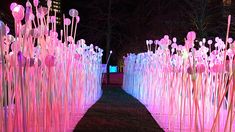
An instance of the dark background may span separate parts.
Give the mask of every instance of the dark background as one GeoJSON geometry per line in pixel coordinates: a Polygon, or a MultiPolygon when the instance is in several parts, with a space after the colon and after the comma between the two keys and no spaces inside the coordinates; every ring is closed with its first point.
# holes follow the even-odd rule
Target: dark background
{"type": "MultiPolygon", "coordinates": [[[[225,1],[223,0],[61,0],[61,5],[62,13],[68,16],[69,9],[74,8],[78,10],[81,20],[78,26],[77,39],[81,39],[82,38],[86,40],[87,44],[93,44],[99,46],[105,50],[108,49],[113,50],[114,54],[111,58],[111,64],[122,66],[123,64],[123,56],[130,52],[137,53],[146,51],[145,39],[159,39],[168,33],[170,37],[178,37],[178,44],[183,44],[184,37],[186,36],[187,32],[193,30],[197,32],[197,40],[205,37],[209,38],[218,36],[224,38],[225,38],[227,19],[228,14],[232,14],[231,36],[234,36],[235,27],[233,18],[234,14],[235,0],[229,0],[225,1]],[[107,45],[111,45],[108,48],[107,45]]],[[[25,0],[0,0],[0,16],[3,21],[9,23],[9,27],[13,27],[13,19],[9,8],[12,1],[25,5],[25,0]]],[[[41,5],[45,7],[45,0],[41,0],[41,5]]],[[[105,58],[102,62],[105,63],[105,58]]]]}

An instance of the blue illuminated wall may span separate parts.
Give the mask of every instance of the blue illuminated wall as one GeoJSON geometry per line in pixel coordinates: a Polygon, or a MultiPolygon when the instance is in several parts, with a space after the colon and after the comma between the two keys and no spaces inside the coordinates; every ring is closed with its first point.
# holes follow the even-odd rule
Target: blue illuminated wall
{"type": "Polygon", "coordinates": [[[111,66],[110,64],[109,69],[110,74],[111,73],[115,73],[118,72],[118,67],[116,66],[111,66]]]}
{"type": "MultiPolygon", "coordinates": [[[[117,73],[118,72],[118,68],[119,67],[115,66],[110,65],[109,68],[109,72],[112,73],[117,73]]],[[[106,64],[102,64],[102,69],[103,73],[106,73],[106,64]]]]}

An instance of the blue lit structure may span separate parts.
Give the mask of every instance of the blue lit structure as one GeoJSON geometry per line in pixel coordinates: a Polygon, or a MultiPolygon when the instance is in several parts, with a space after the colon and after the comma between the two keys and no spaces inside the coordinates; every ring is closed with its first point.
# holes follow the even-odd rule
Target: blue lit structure
{"type": "Polygon", "coordinates": [[[111,66],[110,64],[109,69],[110,74],[111,73],[115,73],[118,72],[118,67],[116,66],[111,66]]]}

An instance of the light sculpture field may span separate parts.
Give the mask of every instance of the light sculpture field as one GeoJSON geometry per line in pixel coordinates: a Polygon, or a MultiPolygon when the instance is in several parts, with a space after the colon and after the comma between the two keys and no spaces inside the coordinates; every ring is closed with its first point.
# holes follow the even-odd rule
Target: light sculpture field
{"type": "Polygon", "coordinates": [[[170,39],[168,35],[166,35],[160,40],[148,40],[146,41],[148,52],[136,54],[128,54],[124,59],[125,66],[124,69],[124,76],[123,89],[127,92],[135,97],[143,103],[148,109],[154,118],[165,131],[214,131],[218,132],[225,131],[235,131],[235,121],[234,123],[235,113],[234,109],[235,103],[234,95],[235,89],[235,63],[234,59],[235,47],[235,41],[227,36],[225,41],[218,37],[213,40],[202,39],[201,41],[196,40],[196,33],[192,31],[187,34],[184,46],[177,43],[177,38],[170,39]],[[151,52],[151,47],[155,44],[156,46],[155,50],[151,52]],[[196,43],[200,45],[196,50],[195,46],[196,43]],[[215,46],[215,51],[210,48],[215,46]]]}
{"type": "Polygon", "coordinates": [[[51,0],[47,0],[47,7],[39,7],[39,0],[34,0],[33,5],[29,2],[26,3],[26,8],[13,2],[10,6],[15,23],[15,36],[9,35],[9,28],[0,20],[0,43],[1,45],[0,64],[0,131],[9,132],[18,131],[30,132],[53,131],[72,131],[79,119],[83,116],[87,109],[99,99],[102,93],[101,88],[101,81],[102,71],[101,64],[103,50],[94,45],[87,46],[84,40],[79,40],[76,44],[75,41],[77,26],[80,20],[77,10],[71,9],[69,14],[72,18],[72,23],[69,18],[64,18],[64,27],[58,35],[57,28],[56,11],[51,17],[49,13],[51,5],[51,0]],[[32,12],[35,8],[36,13],[32,12]]]}

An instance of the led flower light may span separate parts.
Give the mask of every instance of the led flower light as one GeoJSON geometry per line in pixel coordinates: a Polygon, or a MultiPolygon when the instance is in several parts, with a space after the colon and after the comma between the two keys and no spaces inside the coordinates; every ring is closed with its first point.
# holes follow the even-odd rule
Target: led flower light
{"type": "MultiPolygon", "coordinates": [[[[34,7],[28,1],[26,4],[26,12],[23,6],[13,2],[10,7],[15,21],[15,28],[16,36],[10,35],[5,24],[0,21],[0,27],[1,55],[1,64],[0,68],[1,74],[1,83],[3,87],[0,87],[0,98],[0,102],[5,102],[2,109],[0,109],[0,120],[3,121],[0,125],[0,131],[67,131],[71,128],[74,128],[76,124],[81,118],[87,110],[90,107],[100,98],[102,93],[101,86],[101,78],[102,72],[101,65],[103,53],[103,50],[98,47],[96,47],[94,51],[94,46],[87,46],[84,40],[79,40],[80,44],[75,44],[76,39],[71,36],[68,36],[67,32],[71,22],[69,18],[65,19],[66,30],[62,30],[62,36],[67,38],[63,40],[58,38],[58,34],[55,26],[49,26],[49,22],[56,24],[55,16],[50,16],[49,12],[51,5],[51,0],[47,1],[48,8],[42,7],[38,8],[40,2],[38,0],[34,0],[33,3],[34,7]],[[36,7],[36,15],[33,11],[36,7]],[[12,50],[9,54],[9,47],[12,50]],[[25,24],[20,23],[24,20],[25,24]],[[69,41],[69,44],[65,42],[69,41]],[[6,89],[8,86],[8,92],[6,89]],[[36,43],[37,47],[34,46],[36,43]]],[[[76,24],[80,21],[80,17],[76,16],[76,24]]]]}
{"type": "MultiPolygon", "coordinates": [[[[179,45],[176,44],[176,38],[173,38],[172,42],[169,41],[169,37],[165,36],[157,43],[162,47],[151,52],[148,46],[148,51],[148,52],[136,54],[128,54],[124,59],[124,72],[123,89],[128,93],[132,95],[145,105],[158,123],[165,131],[235,131],[235,121],[228,115],[232,115],[232,109],[234,109],[233,91],[234,83],[231,81],[235,79],[233,75],[234,63],[233,58],[234,54],[232,45],[229,49],[226,49],[225,42],[216,36],[214,44],[212,40],[201,39],[201,40],[196,40],[196,33],[192,31],[187,34],[185,46],[179,45]],[[197,41],[200,45],[199,49],[194,48],[194,43],[197,41]],[[215,51],[211,51],[211,45],[215,45],[217,47],[215,51]],[[224,61],[224,52],[229,58],[229,60],[224,61]],[[169,50],[167,45],[171,45],[171,50],[169,50]],[[176,52],[172,52],[172,48],[177,50],[176,52]],[[206,41],[209,45],[209,48],[206,47],[206,41]]],[[[232,39],[230,37],[228,44],[233,45],[232,39]]],[[[147,45],[149,45],[149,41],[145,41],[147,45]]]]}
{"type": "Polygon", "coordinates": [[[12,14],[14,18],[16,21],[20,21],[23,20],[24,16],[24,7],[21,5],[16,5],[15,7],[15,4],[12,10],[12,14]]]}

